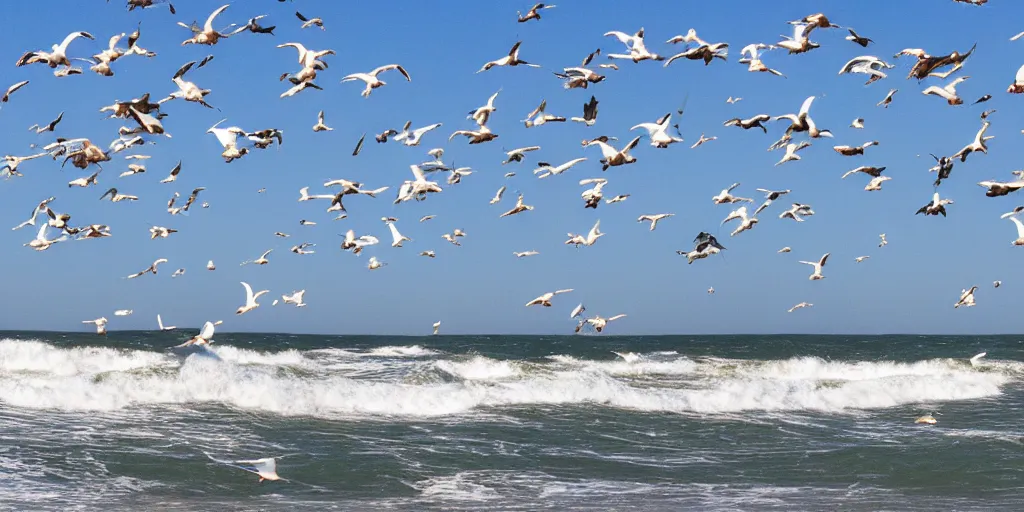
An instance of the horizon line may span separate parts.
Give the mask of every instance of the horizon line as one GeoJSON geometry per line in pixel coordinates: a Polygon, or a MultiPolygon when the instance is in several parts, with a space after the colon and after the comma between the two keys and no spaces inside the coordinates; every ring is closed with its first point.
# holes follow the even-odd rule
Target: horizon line
{"type": "MultiPolygon", "coordinates": [[[[225,334],[248,334],[290,336],[346,337],[471,337],[494,336],[547,337],[551,336],[564,337],[643,337],[696,336],[720,337],[733,336],[824,336],[832,337],[847,336],[881,337],[888,336],[919,336],[936,337],[947,336],[970,337],[995,336],[1022,336],[1024,333],[890,333],[723,333],[670,333],[648,334],[608,334],[516,333],[481,333],[433,334],[355,333],[333,334],[318,333],[254,331],[241,330],[237,331],[225,331],[219,331],[225,334]]],[[[25,329],[0,329],[0,333],[35,333],[58,334],[92,334],[97,337],[104,337],[91,331],[33,330],[25,329]]],[[[108,330],[107,333],[156,333],[172,331],[130,329],[126,330],[108,330]]],[[[175,329],[174,331],[200,330],[200,327],[193,328],[175,329]]]]}

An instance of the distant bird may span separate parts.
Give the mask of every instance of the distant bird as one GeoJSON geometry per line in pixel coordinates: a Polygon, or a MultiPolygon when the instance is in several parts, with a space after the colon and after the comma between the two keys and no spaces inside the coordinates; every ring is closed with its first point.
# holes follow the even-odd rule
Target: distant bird
{"type": "Polygon", "coordinates": [[[249,260],[240,264],[243,266],[247,264],[265,265],[269,263],[269,259],[267,257],[273,250],[273,248],[262,253],[260,257],[254,260],[249,260]]]}
{"type": "Polygon", "coordinates": [[[738,187],[741,183],[737,182],[725,189],[724,189],[717,195],[712,198],[714,204],[729,204],[739,202],[747,202],[752,203],[754,199],[748,198],[732,196],[731,191],[738,187]]]}
{"type": "Polygon", "coordinates": [[[776,46],[768,45],[761,43],[754,43],[746,46],[740,51],[743,56],[738,62],[742,64],[748,64],[748,72],[767,72],[774,75],[785,77],[780,71],[767,67],[760,58],[760,54],[759,50],[771,50],[776,48],[776,46]]]}
{"type": "Polygon", "coordinates": [[[364,142],[366,134],[364,132],[358,141],[353,151],[352,156],[357,156],[360,152],[364,142]]]}
{"type": "Polygon", "coordinates": [[[215,45],[220,39],[229,37],[230,34],[220,32],[213,28],[213,23],[216,17],[229,7],[230,4],[226,4],[213,11],[206,21],[202,28],[200,28],[194,24],[190,26],[178,21],[178,25],[191,30],[193,34],[191,38],[181,42],[182,46],[190,44],[209,45],[215,45]]]}
{"type": "Polygon", "coordinates": [[[405,77],[407,81],[411,81],[411,78],[407,71],[400,65],[396,64],[388,64],[374,69],[368,73],[356,73],[348,75],[342,78],[341,83],[357,80],[363,80],[366,85],[361,94],[364,97],[368,97],[373,90],[384,86],[387,83],[378,79],[377,75],[383,72],[391,70],[397,70],[405,77]]]}
{"type": "Polygon", "coordinates": [[[879,235],[880,238],[879,247],[883,247],[888,244],[885,233],[879,235]]]}
{"type": "Polygon", "coordinates": [[[863,155],[865,150],[869,147],[880,144],[878,141],[871,141],[861,144],[863,145],[858,146],[838,145],[833,147],[836,152],[844,156],[863,155]]]}
{"type": "Polygon", "coordinates": [[[963,100],[956,94],[956,86],[971,77],[967,76],[962,76],[955,79],[948,84],[942,87],[932,85],[921,92],[925,95],[935,95],[946,99],[950,106],[963,104],[963,100]]]}
{"type": "Polygon", "coordinates": [[[367,268],[370,270],[376,270],[384,266],[387,266],[387,263],[380,262],[375,256],[371,256],[368,262],[367,268]]]}
{"type": "Polygon", "coordinates": [[[167,177],[160,181],[160,183],[170,183],[175,181],[182,168],[182,163],[180,159],[178,162],[172,169],[167,177]]]}
{"type": "Polygon", "coordinates": [[[10,95],[23,87],[29,83],[28,79],[14,84],[9,87],[0,98],[0,103],[9,103],[10,95]]]}
{"type": "Polygon", "coordinates": [[[541,149],[540,146],[529,146],[514,149],[506,152],[506,160],[503,161],[502,164],[503,165],[513,162],[520,162],[524,159],[527,152],[535,151],[541,149]]]}
{"type": "Polygon", "coordinates": [[[570,319],[576,318],[582,314],[586,309],[585,305],[581,302],[571,311],[570,315],[570,319]]]}
{"type": "Polygon", "coordinates": [[[739,225],[729,236],[735,236],[744,231],[752,229],[753,226],[759,222],[755,216],[748,216],[747,210],[746,206],[742,206],[732,212],[722,221],[722,225],[732,220],[737,219],[741,221],[739,225]]]}
{"type": "Polygon", "coordinates": [[[291,304],[297,307],[305,307],[306,305],[303,301],[304,294],[306,290],[304,289],[302,290],[295,291],[290,295],[282,295],[282,301],[286,304],[291,304]]]}
{"type": "MultiPolygon", "coordinates": [[[[69,44],[76,39],[81,38],[93,40],[96,39],[92,35],[86,32],[79,31],[68,34],[63,41],[59,44],[52,45],[50,52],[42,51],[29,51],[22,55],[16,62],[16,66],[22,66],[37,63],[43,63],[52,69],[63,66],[66,72],[70,72],[71,66],[70,60],[66,54],[69,44]]],[[[6,103],[6,97],[25,84],[15,85],[1,99],[6,103]]],[[[58,70],[54,75],[61,76],[65,75],[61,75],[58,70]]]]}
{"type": "Polygon", "coordinates": [[[791,313],[798,309],[809,307],[813,307],[813,304],[806,302],[802,302],[797,304],[788,310],[787,312],[791,313]]]}
{"type": "Polygon", "coordinates": [[[42,126],[38,125],[34,125],[29,128],[30,131],[35,130],[37,135],[42,133],[51,132],[55,131],[56,126],[61,122],[63,118],[64,112],[62,111],[56,118],[45,125],[42,126]]]}
{"type": "Polygon", "coordinates": [[[432,325],[433,333],[431,334],[435,335],[438,335],[440,326],[441,326],[441,323],[442,322],[438,321],[433,324],[432,325]]]}
{"type": "Polygon", "coordinates": [[[855,32],[852,28],[848,28],[849,35],[845,37],[846,40],[851,41],[863,47],[867,47],[873,40],[869,38],[861,36],[855,32]]]}
{"type": "Polygon", "coordinates": [[[524,16],[521,12],[517,11],[518,19],[518,23],[524,23],[533,19],[540,20],[541,18],[539,11],[543,9],[553,8],[557,6],[553,5],[549,5],[542,3],[537,3],[531,7],[529,11],[524,16]]]}
{"type": "Polygon", "coordinates": [[[540,178],[545,178],[551,176],[558,175],[568,170],[577,164],[587,160],[587,157],[581,157],[569,161],[557,166],[552,166],[546,162],[538,162],[538,168],[533,171],[540,178]]]}
{"type": "Polygon", "coordinates": [[[165,326],[162,321],[161,315],[159,313],[157,316],[158,323],[158,327],[160,331],[170,331],[176,329],[176,326],[165,326]]]}
{"type": "Polygon", "coordinates": [[[707,293],[710,295],[715,293],[715,290],[713,286],[708,288],[707,293]]]}
{"type": "Polygon", "coordinates": [[[536,126],[540,126],[549,122],[565,122],[567,118],[546,113],[546,100],[542,100],[539,106],[529,113],[523,121],[526,127],[529,128],[536,126]]]}
{"type": "Polygon", "coordinates": [[[578,333],[584,325],[590,325],[597,333],[601,333],[606,327],[607,323],[628,316],[625,314],[620,314],[608,318],[604,318],[599,316],[595,316],[584,320],[579,323],[576,328],[576,332],[578,333]]]}
{"type": "Polygon", "coordinates": [[[151,239],[159,238],[167,238],[172,234],[178,232],[178,230],[164,227],[160,226],[154,226],[149,229],[151,235],[151,239]]]}
{"type": "Polygon", "coordinates": [[[702,145],[707,142],[717,140],[717,136],[705,137],[705,135],[702,131],[700,138],[689,148],[694,149],[702,145]]]}
{"type": "Polygon", "coordinates": [[[793,143],[786,144],[785,148],[786,150],[784,156],[774,165],[777,166],[790,161],[802,159],[797,153],[797,152],[811,145],[811,143],[807,141],[801,141],[799,144],[793,143]]]}
{"type": "Polygon", "coordinates": [[[276,469],[276,462],[275,458],[265,458],[253,460],[226,461],[216,459],[206,453],[209,458],[214,461],[223,464],[255,474],[259,477],[258,483],[265,481],[287,481],[278,475],[276,469]]]}
{"type": "Polygon", "coordinates": [[[809,205],[798,203],[793,203],[791,208],[778,215],[780,219],[790,218],[798,222],[804,222],[803,216],[811,216],[815,213],[809,205]]]}
{"type": "Polygon", "coordinates": [[[385,223],[387,224],[391,234],[393,238],[392,247],[402,247],[402,243],[405,241],[411,241],[413,240],[401,234],[393,221],[389,221],[385,223]]]}
{"type": "Polygon", "coordinates": [[[1009,182],[1001,182],[990,180],[979,182],[978,185],[987,188],[986,195],[988,197],[996,197],[1008,195],[1009,193],[1018,191],[1024,188],[1024,178],[1009,182]]]}
{"type": "Polygon", "coordinates": [[[824,279],[825,276],[822,275],[822,269],[826,262],[830,254],[831,253],[825,253],[818,262],[799,261],[799,263],[813,266],[813,273],[809,276],[808,280],[817,280],[824,279]]]}
{"type": "Polygon", "coordinates": [[[671,213],[663,213],[661,214],[654,214],[652,215],[648,214],[642,215],[638,217],[637,222],[642,222],[647,221],[651,222],[649,231],[655,231],[657,224],[660,220],[670,217],[675,215],[671,213]]]}
{"type": "Polygon", "coordinates": [[[166,258],[161,258],[154,261],[150,266],[143,270],[131,275],[127,276],[127,279],[133,279],[139,277],[148,273],[155,275],[157,274],[158,265],[165,263],[168,261],[166,258]]]}
{"type": "Polygon", "coordinates": [[[1012,245],[1017,246],[1024,246],[1024,225],[1016,216],[1012,216],[1008,218],[1016,225],[1017,231],[1017,238],[1012,241],[1012,245]]]}
{"type": "Polygon", "coordinates": [[[861,256],[855,258],[855,262],[858,263],[870,258],[870,256],[861,256]]]}
{"type": "Polygon", "coordinates": [[[436,255],[434,251],[430,250],[426,250],[428,251],[422,251],[419,256],[425,256],[431,258],[435,258],[436,255]]]}
{"type": "Polygon", "coordinates": [[[520,258],[532,256],[540,254],[538,253],[540,252],[531,250],[532,251],[517,252],[513,252],[513,254],[516,258],[520,258]]]}
{"type": "Polygon", "coordinates": [[[522,41],[517,41],[507,55],[501,58],[485,63],[481,69],[476,72],[479,73],[495,67],[507,66],[512,67],[521,65],[529,67],[540,67],[539,65],[530,63],[526,61],[519,59],[519,51],[522,41]]]}
{"type": "Polygon", "coordinates": [[[878,106],[882,106],[887,109],[889,105],[892,101],[894,96],[898,91],[898,89],[890,89],[890,90],[882,101],[875,105],[878,106]]]}
{"type": "MultiPolygon", "coordinates": [[[[490,200],[490,204],[494,204],[499,203],[507,187],[504,185],[499,188],[494,197],[490,200]]],[[[421,222],[423,221],[421,218],[421,222]]]]}
{"type": "Polygon", "coordinates": [[[765,194],[765,201],[756,209],[754,214],[755,216],[772,204],[773,201],[776,200],[783,195],[790,193],[790,190],[784,190],[776,191],[758,188],[756,190],[765,194]]]}
{"type": "Polygon", "coordinates": [[[658,148],[667,148],[670,144],[678,142],[683,142],[683,138],[673,137],[667,132],[671,122],[671,112],[666,114],[653,123],[641,123],[634,126],[629,130],[634,130],[641,127],[647,131],[651,146],[658,148]]]}
{"type": "Polygon", "coordinates": [[[300,12],[296,11],[295,14],[298,19],[303,22],[300,28],[303,29],[308,28],[314,26],[318,27],[322,30],[326,30],[325,29],[322,19],[318,17],[310,18],[303,16],[300,12]]]}
{"type": "Polygon", "coordinates": [[[997,280],[993,282],[994,289],[995,288],[997,288],[1001,286],[1001,281],[997,280]]]}
{"type": "Polygon", "coordinates": [[[791,248],[787,246],[788,247],[784,247],[778,251],[776,252],[779,253],[787,253],[791,252],[791,248]]]}
{"type": "Polygon", "coordinates": [[[864,119],[862,118],[857,118],[851,123],[850,128],[863,129],[864,127],[864,119]]]}
{"type": "Polygon", "coordinates": [[[981,103],[989,101],[992,97],[990,94],[986,94],[982,96],[979,99],[972,103],[972,105],[981,103]]]}
{"type": "Polygon", "coordinates": [[[333,129],[325,124],[324,119],[324,110],[319,110],[317,118],[317,123],[313,126],[312,130],[315,132],[328,131],[332,131],[333,129]]]}
{"type": "Polygon", "coordinates": [[[725,126],[737,126],[744,129],[750,129],[756,127],[762,129],[766,134],[768,129],[761,123],[771,120],[771,116],[767,114],[760,114],[747,119],[735,118],[728,120],[722,124],[725,126]]]}
{"type": "Polygon", "coordinates": [[[954,306],[954,308],[965,307],[971,307],[975,306],[975,299],[974,294],[978,286],[973,286],[969,289],[962,290],[961,296],[957,302],[954,306]]]}
{"type": "Polygon", "coordinates": [[[859,56],[847,61],[838,73],[838,75],[856,73],[870,76],[864,85],[869,85],[874,82],[881,79],[887,78],[887,74],[882,70],[895,68],[895,66],[882,60],[875,56],[866,55],[868,56],[859,56]]]}
{"type": "Polygon", "coordinates": [[[893,179],[888,176],[879,176],[871,179],[864,189],[866,191],[877,191],[882,189],[882,184],[886,181],[893,179]]]}
{"type": "Polygon", "coordinates": [[[515,206],[511,209],[501,214],[499,217],[505,217],[518,214],[527,211],[533,210],[535,208],[533,206],[524,204],[523,200],[523,196],[521,193],[518,198],[515,206]]]}

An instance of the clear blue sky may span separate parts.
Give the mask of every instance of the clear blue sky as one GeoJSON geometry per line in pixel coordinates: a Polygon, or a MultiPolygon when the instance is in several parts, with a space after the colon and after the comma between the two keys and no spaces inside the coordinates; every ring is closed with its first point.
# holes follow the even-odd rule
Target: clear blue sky
{"type": "Polygon", "coordinates": [[[203,21],[220,1],[179,1],[172,16],[164,6],[128,13],[121,2],[57,0],[46,7],[63,15],[40,17],[39,6],[24,2],[0,3],[7,24],[4,84],[31,79],[0,112],[4,154],[27,155],[54,136],[25,131],[66,111],[55,135],[110,143],[122,121],[104,119],[98,108],[150,92],[155,99],[176,90],[169,78],[180,65],[212,53],[216,59],[187,77],[212,92],[207,99],[222,112],[177,100],[165,104],[164,126],[173,137],[139,151],[151,155],[146,174],[117,178],[128,167],[122,153],[106,164],[98,187],[68,189],[66,182],[87,173],[43,158],[22,165],[25,176],[0,183],[0,246],[5,247],[0,329],[88,330],[79,321],[106,315],[110,329],[155,329],[155,314],[182,328],[224,318],[224,330],[324,333],[421,334],[440,319],[445,333],[572,333],[568,312],[582,300],[593,315],[629,314],[609,327],[608,333],[853,332],[1019,332],[1024,248],[1010,246],[1015,227],[999,217],[1024,197],[986,198],[978,180],[1008,179],[1020,160],[1022,98],[1007,94],[1024,41],[1012,42],[1024,5],[1005,0],[978,7],[940,0],[923,10],[917,4],[870,1],[730,2],[729,7],[687,2],[560,2],[538,22],[516,23],[516,9],[528,10],[528,2],[398,2],[386,10],[368,2],[236,2],[216,20],[220,26],[268,13],[261,25],[278,25],[274,36],[243,33],[211,47],[179,45],[190,34],[174,22],[203,21]],[[578,64],[591,50],[621,51],[609,29],[631,33],[644,26],[649,49],[669,56],[675,48],[663,41],[692,27],[707,41],[731,43],[729,62],[625,63],[589,89],[565,90],[551,71],[578,64]],[[73,30],[90,31],[98,40],[72,42],[70,56],[97,54],[112,34],[132,30],[142,21],[141,46],[159,53],[153,60],[130,56],[114,63],[115,77],[87,74],[57,79],[45,65],[12,66],[23,51],[48,48],[73,30]],[[580,149],[580,140],[604,134],[630,139],[629,127],[674,111],[688,97],[682,128],[686,143],[655,150],[645,139],[633,153],[639,162],[601,173],[597,148],[580,149]],[[866,50],[844,39],[845,30],[817,30],[811,35],[822,47],[802,55],[771,51],[762,58],[789,78],[750,73],[738,61],[740,48],[752,42],[775,43],[793,30],[784,22],[818,11],[876,41],[866,50]],[[814,140],[799,161],[773,167],[782,154],[765,150],[784,130],[785,122],[769,124],[769,134],[721,126],[728,118],[795,113],[808,95],[817,95],[811,115],[836,138],[814,140]],[[967,105],[953,107],[920,91],[942,80],[905,80],[913,59],[891,57],[902,48],[922,48],[937,56],[976,44],[977,50],[960,73],[973,77],[958,88],[967,105]],[[35,230],[11,231],[39,200],[52,195],[54,210],[73,214],[72,224],[109,223],[114,237],[61,244],[41,253],[23,247],[35,230]],[[930,153],[951,154],[971,141],[987,108],[993,108],[990,151],[958,164],[940,193],[955,200],[946,219],[913,215],[933,194],[930,153]],[[444,160],[477,171],[451,187],[421,203],[391,204],[398,186],[433,147],[445,147],[444,160]],[[764,212],[754,230],[730,238],[731,225],[717,227],[731,207],[712,205],[710,197],[737,180],[740,194],[751,197],[756,187],[794,191],[764,212]],[[208,127],[223,117],[248,130],[283,128],[284,144],[225,165],[208,127]],[[323,88],[280,100],[280,73],[298,71],[295,50],[274,47],[288,41],[337,52],[316,81],[323,88]],[[392,188],[379,198],[345,197],[350,218],[334,222],[323,201],[297,203],[299,187],[323,194],[322,182],[339,177],[392,188]],[[501,87],[490,126],[501,138],[475,147],[446,137],[454,130],[474,127],[464,116],[501,87]],[[578,116],[592,93],[600,102],[597,125],[557,124],[525,129],[520,121],[544,98],[551,114],[578,116]],[[363,99],[360,83],[339,83],[342,76],[389,63],[405,65],[414,81],[383,75],[388,85],[363,99]],[[847,59],[866,53],[898,65],[886,79],[866,87],[864,75],[836,75],[847,59]],[[442,122],[418,147],[374,143],[372,135],[408,121],[415,127],[442,122]],[[728,251],[690,265],[678,255],[701,229],[717,233],[728,251]],[[630,193],[627,202],[584,210],[579,179],[607,177],[606,197],[630,193]],[[185,196],[198,185],[211,206],[186,217],[166,214],[165,203],[175,190],[185,196]],[[521,38],[521,57],[544,68],[498,68],[474,75],[484,62],[501,57],[521,38]],[[880,192],[864,192],[867,176],[839,177],[858,165],[886,166],[891,179],[880,192]],[[349,227],[382,240],[358,257],[337,247],[349,227]],[[236,318],[234,311],[243,301],[242,280],[272,292],[254,312],[236,318]],[[556,164],[581,156],[590,158],[561,176],[538,181],[531,173],[539,160],[556,164]],[[566,232],[586,232],[599,217],[606,235],[593,247],[564,246],[566,232]],[[817,214],[800,224],[776,217],[793,201],[811,204],[817,214]],[[308,308],[270,307],[271,298],[304,287],[308,308]],[[540,144],[524,163],[501,166],[504,148],[540,144]],[[415,241],[393,249],[382,215],[397,216],[399,229],[415,241]],[[825,281],[807,281],[811,269],[796,260],[814,260],[831,251],[825,281]],[[546,291],[572,287],[549,308],[523,308],[523,304],[546,291]],[[842,157],[831,146],[880,140],[864,157],[842,157]],[[134,204],[96,200],[110,185],[142,199],[134,204]],[[953,310],[961,289],[979,284],[976,308],[953,310]],[[497,218],[515,202],[517,190],[537,209],[511,218],[497,218]],[[675,212],[653,232],[635,221],[640,214],[675,212]],[[328,30],[300,29],[294,10],[323,18],[328,30]],[[157,275],[123,280],[161,256],[170,259],[157,275]],[[301,257],[287,251],[302,240],[317,243],[316,254],[301,257]],[[149,240],[152,224],[181,230],[167,239],[149,240]],[[440,238],[456,227],[468,232],[459,248],[440,238]],[[175,184],[158,183],[180,158],[184,168],[175,184]],[[238,265],[273,247],[267,266],[238,265]],[[311,132],[321,108],[334,132],[311,132]],[[875,106],[891,87],[900,89],[889,110],[875,106]],[[370,255],[390,264],[376,272],[365,269],[370,255]],[[509,186],[502,204],[488,205],[498,186],[509,186]],[[364,131],[368,140],[358,158],[349,154],[364,131]],[[719,139],[690,150],[702,131],[719,139]],[[533,249],[541,255],[517,260],[511,252],[533,249]],[[816,306],[789,314],[785,310],[803,300],[816,306]],[[855,117],[866,118],[866,130],[847,128],[855,117]],[[118,308],[135,309],[132,317],[113,317],[118,308]],[[983,94],[994,95],[987,104],[968,105],[983,94]],[[891,244],[879,250],[878,234],[885,232],[891,244]],[[417,256],[428,248],[437,251],[435,260],[417,256]],[[315,227],[299,226],[300,218],[318,221],[315,227]],[[170,279],[179,266],[187,275],[170,279]]]}

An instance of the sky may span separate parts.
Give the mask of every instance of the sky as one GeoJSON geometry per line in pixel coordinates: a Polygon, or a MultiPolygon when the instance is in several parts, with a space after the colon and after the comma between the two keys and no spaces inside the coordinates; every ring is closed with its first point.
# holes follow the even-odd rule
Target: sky
{"type": "Polygon", "coordinates": [[[179,45],[191,34],[174,22],[202,22],[221,2],[179,1],[174,16],[164,6],[127,12],[122,2],[55,0],[48,8],[73,15],[38,17],[38,8],[27,2],[0,2],[0,17],[22,21],[8,26],[0,61],[10,63],[4,81],[31,80],[0,109],[3,154],[26,155],[57,137],[87,137],[105,148],[126,121],[105,118],[98,108],[150,92],[155,99],[176,90],[170,77],[182,64],[213,54],[216,59],[185,77],[212,92],[207,99],[218,111],[178,100],[163,104],[168,139],[113,156],[94,187],[70,189],[66,182],[91,173],[44,158],[22,164],[23,177],[0,182],[0,216],[13,228],[46,196],[55,211],[73,214],[71,225],[109,224],[113,237],[63,243],[41,253],[25,247],[36,231],[0,229],[7,293],[0,294],[0,329],[89,331],[80,321],[106,316],[111,330],[156,329],[156,315],[184,329],[223,319],[222,331],[423,335],[440,319],[443,333],[573,333],[569,311],[582,301],[590,314],[629,316],[610,324],[607,334],[747,333],[1021,333],[1018,303],[1024,279],[1014,225],[998,216],[1024,202],[1022,197],[987,198],[977,181],[1009,178],[1019,163],[1023,98],[1004,92],[1015,76],[1024,40],[1012,42],[1024,5],[998,0],[981,7],[939,0],[928,8],[884,1],[696,2],[559,2],[538,21],[517,24],[516,11],[530,6],[511,2],[401,2],[385,13],[373,2],[235,1],[214,23],[220,27],[266,13],[262,26],[277,25],[274,35],[242,33],[211,46],[179,45]],[[693,27],[706,41],[731,43],[728,62],[622,62],[591,88],[566,90],[552,72],[578,65],[590,51],[623,52],[623,45],[605,31],[634,32],[643,26],[650,50],[667,55],[683,50],[664,41],[693,27]],[[113,63],[113,78],[90,73],[57,79],[45,65],[13,66],[22,53],[59,43],[70,31],[90,31],[97,39],[73,41],[70,57],[98,54],[112,34],[133,32],[141,22],[139,45],[159,54],[152,60],[131,55],[113,63]],[[787,78],[748,72],[737,60],[745,44],[779,42],[794,20],[818,11],[876,41],[866,49],[844,39],[845,29],[815,30],[810,38],[822,47],[796,56],[776,49],[761,58],[787,78]],[[783,134],[787,122],[768,123],[768,134],[721,125],[727,118],[794,113],[813,94],[812,118],[836,137],[813,140],[799,161],[773,166],[783,154],[765,149],[783,134]],[[977,50],[958,74],[972,77],[957,88],[966,103],[957,107],[920,92],[943,79],[905,79],[914,59],[892,56],[903,48],[922,48],[934,55],[967,50],[976,42],[977,50]],[[598,148],[581,148],[580,140],[608,134],[624,142],[645,131],[628,129],[672,111],[686,142],[658,150],[645,137],[632,153],[638,162],[602,172],[598,148]],[[992,108],[990,152],[958,162],[940,194],[954,200],[947,218],[913,215],[933,194],[930,153],[950,155],[973,140],[983,110],[992,108]],[[432,147],[445,148],[444,161],[475,170],[458,185],[449,186],[422,202],[391,203],[399,186],[432,147]],[[281,128],[285,143],[225,164],[218,141],[205,130],[222,118],[246,130],[281,128]],[[711,197],[736,181],[736,194],[761,200],[755,188],[793,190],[762,213],[755,228],[730,238],[734,223],[719,227],[732,206],[712,204],[711,197]],[[299,71],[294,48],[274,48],[285,41],[335,51],[313,89],[281,100],[280,73],[299,71]],[[347,219],[334,221],[325,201],[297,202],[300,187],[327,194],[321,183],[340,177],[390,189],[377,198],[346,196],[347,219]],[[465,115],[500,90],[489,126],[500,138],[478,146],[447,139],[453,130],[474,128],[465,115]],[[521,120],[544,99],[551,114],[578,117],[592,94],[600,101],[596,125],[552,124],[526,129],[521,120]],[[887,78],[865,87],[863,75],[836,75],[844,63],[857,55],[875,55],[897,66],[887,78]],[[375,143],[372,135],[409,121],[416,127],[443,122],[416,147],[375,143]],[[362,83],[340,83],[341,77],[391,63],[404,65],[413,81],[391,71],[381,76],[389,84],[361,98],[362,83]],[[579,179],[607,177],[606,197],[630,193],[627,201],[584,210],[579,179]],[[714,232],[728,250],[690,265],[674,251],[691,249],[699,231],[714,232]],[[175,191],[185,196],[198,185],[210,209],[193,208],[190,217],[168,215],[165,203],[175,191]],[[839,177],[859,165],[885,166],[892,179],[878,192],[864,192],[869,176],[839,177]],[[543,67],[506,67],[475,74],[483,63],[501,57],[521,39],[520,57],[543,67]],[[348,228],[382,240],[357,256],[338,247],[348,228]],[[589,159],[559,176],[538,180],[532,172],[538,162],[561,163],[581,156],[589,159]],[[566,233],[585,233],[598,218],[606,235],[591,247],[565,246],[566,233]],[[235,316],[245,297],[240,280],[269,291],[255,311],[235,316]],[[809,203],[817,214],[801,223],[777,218],[792,202],[809,203]],[[121,178],[129,152],[151,155],[145,173],[121,178]],[[397,216],[399,230],[413,240],[395,249],[381,216],[397,216]],[[573,287],[549,308],[522,306],[544,292],[573,287]],[[808,281],[811,269],[798,260],[814,260],[830,251],[824,280],[808,281]],[[502,165],[505,149],[540,144],[522,163],[502,165]],[[831,150],[835,144],[857,145],[879,140],[864,156],[844,157],[831,150]],[[273,298],[306,288],[305,308],[269,304],[273,298]],[[141,198],[136,203],[97,201],[110,186],[141,198]],[[977,307],[953,309],[961,290],[978,284],[977,307]],[[37,135],[26,128],[63,112],[57,132],[37,135]],[[294,10],[324,19],[326,30],[301,29],[294,10]],[[513,206],[518,191],[535,210],[506,218],[498,216],[513,206]],[[651,233],[638,215],[674,212],[651,233]],[[157,274],[124,280],[158,258],[168,258],[157,274]],[[440,238],[457,227],[468,233],[458,248],[440,238]],[[180,230],[166,239],[149,240],[154,224],[180,230]],[[293,255],[288,248],[303,241],[317,244],[312,255],[293,255]],[[158,183],[180,159],[183,168],[175,183],[158,183]],[[312,133],[320,109],[334,131],[312,133]],[[270,264],[240,266],[271,248],[270,264]],[[899,90],[889,108],[875,107],[891,87],[899,90]],[[501,204],[487,204],[501,185],[509,186],[501,204]],[[364,132],[368,141],[356,158],[351,151],[364,132]],[[803,300],[815,306],[788,314],[786,309],[803,300]],[[702,133],[719,139],[689,149],[702,133]],[[513,251],[540,251],[538,256],[516,259],[513,251]],[[857,116],[866,119],[863,131],[848,127],[857,116]],[[370,255],[388,265],[368,271],[370,255]],[[985,104],[969,105],[986,93],[994,98],[985,104]],[[115,309],[133,309],[129,317],[114,317],[115,309]],[[878,248],[879,233],[886,233],[889,245],[878,248]]]}

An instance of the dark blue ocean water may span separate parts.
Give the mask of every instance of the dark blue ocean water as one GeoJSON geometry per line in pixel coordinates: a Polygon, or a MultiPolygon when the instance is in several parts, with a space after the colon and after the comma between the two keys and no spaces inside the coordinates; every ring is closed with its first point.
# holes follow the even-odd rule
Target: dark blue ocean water
{"type": "Polygon", "coordinates": [[[1023,337],[848,336],[472,337],[341,337],[219,333],[210,354],[175,354],[166,349],[188,338],[189,333],[113,333],[104,338],[89,334],[0,333],[0,508],[15,510],[852,510],[1024,510],[1023,337]],[[277,472],[289,482],[257,482],[257,476],[211,460],[207,454],[223,461],[277,456],[277,472]],[[933,412],[937,425],[915,425],[915,417],[933,412]],[[976,366],[967,360],[981,351],[989,354],[976,366]]]}

